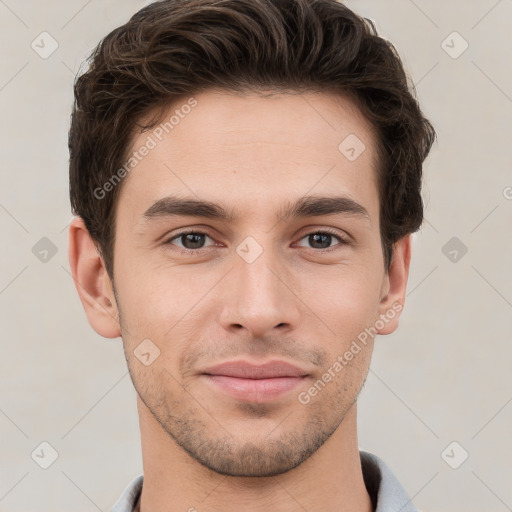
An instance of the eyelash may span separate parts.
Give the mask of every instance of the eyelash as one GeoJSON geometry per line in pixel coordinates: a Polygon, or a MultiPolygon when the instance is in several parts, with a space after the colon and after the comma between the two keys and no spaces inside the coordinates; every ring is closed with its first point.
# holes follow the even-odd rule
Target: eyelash
{"type": "MultiPolygon", "coordinates": [[[[317,249],[311,248],[309,249],[315,252],[330,252],[339,248],[338,245],[342,246],[345,245],[350,245],[351,243],[347,238],[343,237],[337,232],[328,228],[321,230],[315,230],[305,234],[299,239],[302,240],[309,236],[317,234],[327,234],[336,237],[340,243],[332,247],[325,249],[317,249]]],[[[200,230],[190,230],[178,233],[174,235],[163,244],[166,245],[173,245],[171,241],[190,234],[203,235],[207,236],[213,239],[208,233],[200,230]]],[[[200,255],[205,248],[194,249],[178,248],[178,250],[181,254],[190,255],[200,255]]]]}

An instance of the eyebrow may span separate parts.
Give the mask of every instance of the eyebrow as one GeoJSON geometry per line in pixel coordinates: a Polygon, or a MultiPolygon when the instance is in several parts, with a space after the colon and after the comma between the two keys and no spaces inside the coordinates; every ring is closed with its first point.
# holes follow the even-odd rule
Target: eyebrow
{"type": "MultiPolygon", "coordinates": [[[[215,202],[175,196],[167,196],[158,200],[145,211],[140,220],[147,221],[158,218],[178,216],[189,216],[220,220],[229,223],[236,223],[240,218],[240,214],[234,208],[227,208],[215,202]]],[[[289,201],[282,205],[276,216],[282,220],[287,220],[291,218],[301,218],[340,214],[364,218],[371,221],[368,211],[360,204],[347,196],[334,196],[330,197],[316,196],[304,196],[294,202],[289,201]]]]}

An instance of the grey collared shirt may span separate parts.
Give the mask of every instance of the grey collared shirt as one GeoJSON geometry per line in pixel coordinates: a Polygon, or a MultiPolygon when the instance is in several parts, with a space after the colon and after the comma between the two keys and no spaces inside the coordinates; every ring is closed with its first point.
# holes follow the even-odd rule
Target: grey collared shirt
{"type": "MultiPolygon", "coordinates": [[[[418,512],[418,509],[413,505],[411,500],[402,486],[385,462],[374,454],[360,450],[361,463],[364,481],[373,504],[374,512],[418,512]]],[[[142,489],[143,481],[143,475],[140,475],[131,481],[125,489],[111,510],[111,512],[135,512],[135,508],[142,489]]]]}

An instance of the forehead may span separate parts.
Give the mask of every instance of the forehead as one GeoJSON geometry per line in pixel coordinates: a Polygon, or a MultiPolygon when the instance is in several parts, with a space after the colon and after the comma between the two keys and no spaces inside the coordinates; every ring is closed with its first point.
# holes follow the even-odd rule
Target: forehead
{"type": "Polygon", "coordinates": [[[128,158],[138,153],[136,164],[126,175],[118,203],[118,210],[127,202],[131,207],[129,213],[125,211],[122,215],[132,215],[134,222],[157,200],[169,195],[179,195],[229,204],[236,200],[240,206],[270,208],[271,198],[280,199],[275,205],[307,195],[325,195],[327,191],[362,198],[376,192],[376,135],[373,127],[351,100],[342,96],[325,93],[306,93],[298,94],[276,93],[266,97],[261,94],[236,94],[212,90],[189,97],[185,95],[167,108],[153,127],[134,137],[128,152],[128,158]]]}

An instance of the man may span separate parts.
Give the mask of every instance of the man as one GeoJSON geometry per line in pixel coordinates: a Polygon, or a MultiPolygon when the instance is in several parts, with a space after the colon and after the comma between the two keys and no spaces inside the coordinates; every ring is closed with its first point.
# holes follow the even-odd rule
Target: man
{"type": "Polygon", "coordinates": [[[410,236],[423,221],[421,190],[422,166],[436,135],[409,90],[403,67],[391,44],[376,35],[373,25],[334,0],[168,0],[148,5],[105,38],[91,56],[89,70],[77,79],[70,135],[70,190],[74,219],[69,232],[69,258],[77,289],[91,326],[104,338],[122,337],[128,367],[138,398],[144,473],[130,483],[112,510],[116,512],[227,511],[415,511],[410,499],[389,468],[378,456],[358,450],[356,416],[357,398],[367,376],[375,335],[394,332],[403,308],[411,254],[410,236]]]}

